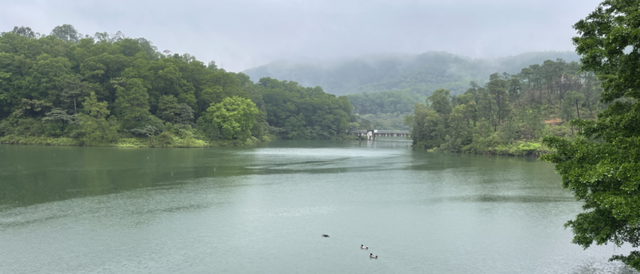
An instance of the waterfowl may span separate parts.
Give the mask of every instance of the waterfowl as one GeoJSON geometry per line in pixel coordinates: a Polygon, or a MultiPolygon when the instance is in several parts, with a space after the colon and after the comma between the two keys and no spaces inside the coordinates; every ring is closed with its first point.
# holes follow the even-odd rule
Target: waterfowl
{"type": "Polygon", "coordinates": [[[370,254],[370,258],[372,258],[377,259],[378,257],[378,256],[371,253],[370,254]]]}
{"type": "Polygon", "coordinates": [[[363,245],[361,245],[361,249],[368,249],[368,247],[363,245]]]}
{"type": "Polygon", "coordinates": [[[327,234],[322,234],[322,237],[329,237],[329,235],[327,234]]]}

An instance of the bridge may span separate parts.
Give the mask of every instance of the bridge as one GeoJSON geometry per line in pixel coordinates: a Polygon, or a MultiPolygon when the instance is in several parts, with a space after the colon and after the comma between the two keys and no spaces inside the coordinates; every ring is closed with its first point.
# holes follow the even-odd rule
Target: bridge
{"type": "Polygon", "coordinates": [[[366,136],[368,140],[375,140],[376,137],[405,137],[405,138],[410,136],[410,131],[404,130],[379,130],[372,129],[368,130],[358,130],[350,132],[354,135],[359,136],[366,136]]]}

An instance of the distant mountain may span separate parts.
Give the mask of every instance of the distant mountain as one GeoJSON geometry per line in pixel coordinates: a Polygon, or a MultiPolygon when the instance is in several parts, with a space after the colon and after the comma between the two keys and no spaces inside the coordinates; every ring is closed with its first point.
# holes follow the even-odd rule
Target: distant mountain
{"type": "Polygon", "coordinates": [[[449,89],[454,95],[464,92],[469,86],[469,81],[475,81],[479,84],[486,82],[490,74],[497,72],[518,73],[523,68],[533,64],[540,64],[546,60],[554,60],[561,58],[568,62],[579,61],[579,56],[574,52],[532,52],[513,56],[490,59],[473,59],[444,52],[428,52],[416,55],[408,54],[380,54],[368,55],[347,59],[317,61],[283,60],[274,62],[244,71],[254,82],[263,77],[269,77],[281,80],[295,81],[304,86],[312,87],[321,86],[326,92],[339,95],[369,92],[400,90],[411,90],[415,92],[430,92],[442,88],[449,89]]]}

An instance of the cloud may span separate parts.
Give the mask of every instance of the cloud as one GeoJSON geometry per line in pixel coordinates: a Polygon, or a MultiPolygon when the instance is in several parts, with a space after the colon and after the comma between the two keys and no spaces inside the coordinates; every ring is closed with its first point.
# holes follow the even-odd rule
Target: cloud
{"type": "Polygon", "coordinates": [[[389,1],[287,1],[279,0],[257,1],[134,1],[114,0],[110,1],[30,0],[4,0],[0,12],[0,31],[9,31],[15,26],[24,25],[42,33],[49,33],[55,26],[67,23],[75,26],[80,32],[89,34],[105,31],[112,33],[121,31],[129,37],[144,37],[152,41],[161,50],[191,54],[204,62],[214,60],[228,70],[238,71],[283,58],[331,58],[383,52],[420,53],[432,50],[441,50],[472,57],[493,57],[518,54],[529,51],[560,50],[574,50],[570,38],[576,34],[570,26],[596,8],[599,0],[533,1],[480,0],[420,1],[403,0],[389,1]]]}

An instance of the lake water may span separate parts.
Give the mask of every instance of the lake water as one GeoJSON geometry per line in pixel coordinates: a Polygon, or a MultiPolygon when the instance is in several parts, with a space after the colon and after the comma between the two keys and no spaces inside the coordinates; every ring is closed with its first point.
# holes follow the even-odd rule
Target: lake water
{"type": "Polygon", "coordinates": [[[343,141],[278,141],[259,147],[241,148],[171,149],[134,149],[22,146],[0,145],[0,273],[398,273],[635,273],[607,260],[611,255],[631,250],[610,245],[584,249],[570,243],[573,234],[562,225],[581,210],[581,204],[560,186],[560,179],[550,164],[527,158],[441,154],[412,149],[406,140],[389,138],[371,142],[343,141]],[[369,259],[369,252],[379,255],[377,260],[369,259]],[[360,250],[360,244],[369,246],[369,250],[360,250]]]}

